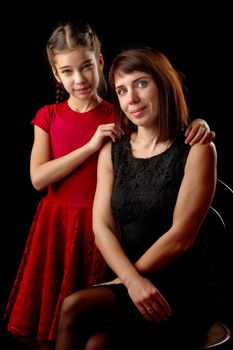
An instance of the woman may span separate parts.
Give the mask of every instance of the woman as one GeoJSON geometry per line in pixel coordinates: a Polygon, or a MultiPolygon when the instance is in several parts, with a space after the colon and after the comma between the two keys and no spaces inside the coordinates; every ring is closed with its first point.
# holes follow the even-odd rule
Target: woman
{"type": "Polygon", "coordinates": [[[213,198],[216,184],[216,151],[213,143],[203,145],[197,144],[192,147],[184,143],[184,127],[188,120],[188,110],[180,77],[166,57],[161,53],[149,48],[141,48],[123,51],[114,59],[110,72],[110,83],[113,89],[113,102],[119,125],[126,134],[116,143],[109,142],[101,149],[98,162],[98,177],[93,209],[93,227],[97,246],[116,277],[110,282],[77,292],[66,298],[61,311],[56,344],[56,350],[87,349],[147,348],[153,341],[156,349],[163,345],[165,350],[170,342],[179,344],[179,348],[187,346],[192,343],[194,336],[201,336],[206,332],[214,318],[212,301],[215,296],[209,262],[205,251],[203,223],[213,198]]]}

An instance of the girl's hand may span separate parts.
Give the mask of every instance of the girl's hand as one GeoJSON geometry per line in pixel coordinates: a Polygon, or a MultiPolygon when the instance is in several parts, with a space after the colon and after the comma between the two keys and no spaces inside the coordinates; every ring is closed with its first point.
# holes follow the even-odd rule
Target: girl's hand
{"type": "Polygon", "coordinates": [[[215,138],[215,132],[211,131],[210,130],[209,126],[205,120],[201,119],[196,119],[190,123],[187,127],[185,133],[185,143],[190,145],[191,146],[198,142],[202,144],[208,143],[214,140],[215,138]]]}
{"type": "Polygon", "coordinates": [[[111,124],[105,124],[99,125],[95,133],[89,142],[89,146],[92,150],[97,151],[102,147],[104,140],[108,137],[110,137],[112,140],[114,142],[122,136],[123,134],[122,130],[121,130],[117,128],[116,127],[114,123],[109,123],[111,124]]]}

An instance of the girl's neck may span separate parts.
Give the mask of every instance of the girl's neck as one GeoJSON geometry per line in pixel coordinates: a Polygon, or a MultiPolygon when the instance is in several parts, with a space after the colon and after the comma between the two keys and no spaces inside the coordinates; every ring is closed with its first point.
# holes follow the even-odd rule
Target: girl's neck
{"type": "Polygon", "coordinates": [[[71,109],[80,113],[88,112],[89,111],[95,108],[102,100],[99,96],[94,96],[88,100],[87,101],[85,100],[81,101],[76,99],[71,96],[70,96],[68,100],[68,104],[71,109]]]}

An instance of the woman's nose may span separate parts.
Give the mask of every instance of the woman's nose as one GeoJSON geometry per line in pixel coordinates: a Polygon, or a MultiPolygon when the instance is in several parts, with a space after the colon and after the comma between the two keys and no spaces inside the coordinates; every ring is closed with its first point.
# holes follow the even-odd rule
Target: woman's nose
{"type": "Polygon", "coordinates": [[[140,99],[137,93],[132,89],[132,90],[128,92],[129,104],[131,104],[138,103],[140,99]]]}

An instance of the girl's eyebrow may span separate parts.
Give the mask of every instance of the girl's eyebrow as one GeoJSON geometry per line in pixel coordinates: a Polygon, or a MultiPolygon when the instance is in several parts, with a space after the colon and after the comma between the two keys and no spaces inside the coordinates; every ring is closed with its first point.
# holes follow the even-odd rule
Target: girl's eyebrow
{"type": "Polygon", "coordinates": [[[59,70],[66,69],[72,67],[69,65],[64,66],[58,67],[59,70]]]}
{"type": "MultiPolygon", "coordinates": [[[[92,59],[87,59],[89,60],[84,60],[86,61],[82,62],[80,66],[82,66],[88,63],[91,63],[92,61],[92,59]]],[[[57,68],[61,70],[63,69],[66,69],[72,67],[72,65],[67,65],[63,66],[57,68]]]]}

